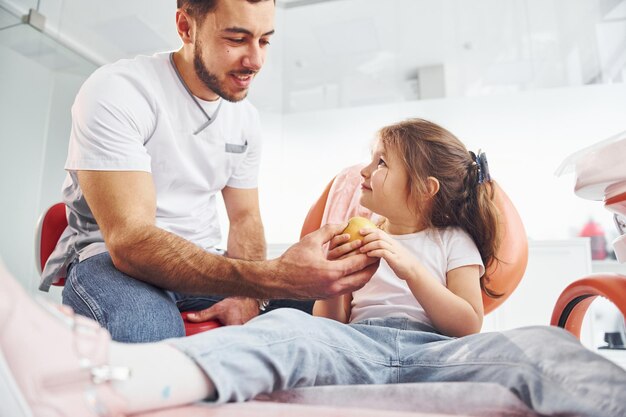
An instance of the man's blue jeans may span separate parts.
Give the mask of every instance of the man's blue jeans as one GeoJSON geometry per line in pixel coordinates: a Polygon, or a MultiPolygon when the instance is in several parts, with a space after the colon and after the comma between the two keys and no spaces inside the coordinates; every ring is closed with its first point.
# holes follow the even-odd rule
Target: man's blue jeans
{"type": "Polygon", "coordinates": [[[451,338],[434,332],[425,325],[402,318],[374,319],[348,325],[324,318],[314,317],[292,309],[281,309],[256,318],[242,326],[227,326],[189,337],[165,341],[192,357],[213,382],[218,395],[217,402],[245,401],[263,393],[300,387],[328,385],[377,384],[420,382],[487,382],[501,384],[541,415],[603,416],[626,417],[626,372],[604,358],[584,348],[574,336],[561,328],[545,326],[530,327],[502,332],[476,334],[460,338],[451,338]]]}
{"type": "MultiPolygon", "coordinates": [[[[211,306],[225,297],[218,296],[192,296],[174,293],[133,278],[116,269],[108,253],[102,253],[70,266],[63,294],[63,304],[70,306],[79,314],[94,319],[111,333],[113,340],[132,343],[152,342],[174,337],[186,336],[180,311],[200,310],[211,306]]],[[[313,304],[287,300],[276,300],[273,307],[285,306],[298,308],[309,312],[313,304]]]]}

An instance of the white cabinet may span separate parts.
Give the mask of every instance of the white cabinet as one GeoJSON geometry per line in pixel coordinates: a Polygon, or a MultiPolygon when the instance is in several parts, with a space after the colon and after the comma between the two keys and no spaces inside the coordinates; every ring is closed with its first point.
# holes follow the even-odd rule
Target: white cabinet
{"type": "Polygon", "coordinates": [[[516,290],[498,309],[486,316],[483,331],[503,330],[533,325],[549,325],[553,308],[559,295],[568,284],[587,275],[592,272],[592,266],[589,242],[587,238],[575,238],[564,240],[529,240],[529,255],[528,264],[525,274],[516,290]]]}

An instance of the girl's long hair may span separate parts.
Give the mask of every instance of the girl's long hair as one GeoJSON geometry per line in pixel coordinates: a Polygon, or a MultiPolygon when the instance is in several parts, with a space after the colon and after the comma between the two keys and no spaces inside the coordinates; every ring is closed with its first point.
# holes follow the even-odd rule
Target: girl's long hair
{"type": "MultiPolygon", "coordinates": [[[[459,227],[468,233],[476,244],[486,269],[494,262],[499,262],[495,255],[499,245],[498,222],[498,211],[495,205],[493,187],[487,182],[478,184],[478,166],[470,153],[461,141],[443,127],[422,119],[410,119],[405,121],[382,128],[379,132],[379,136],[385,149],[389,152],[396,152],[403,164],[409,178],[407,186],[409,207],[416,207],[416,214],[425,221],[424,226],[432,228],[459,227]],[[427,185],[427,177],[434,177],[440,182],[439,190],[427,205],[422,201],[429,196],[427,185]]],[[[500,296],[488,288],[489,278],[486,272],[480,280],[481,289],[490,297],[500,296]]]]}

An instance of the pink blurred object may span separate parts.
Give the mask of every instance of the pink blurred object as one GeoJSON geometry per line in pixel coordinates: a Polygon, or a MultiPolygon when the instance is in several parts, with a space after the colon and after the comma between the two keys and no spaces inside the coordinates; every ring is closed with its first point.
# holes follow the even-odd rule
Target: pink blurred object
{"type": "Polygon", "coordinates": [[[127,379],[131,371],[127,368],[108,366],[109,357],[110,335],[94,321],[73,314],[69,308],[62,309],[46,302],[36,303],[9,274],[0,262],[0,362],[0,415],[4,417],[73,416],[121,416],[126,403],[112,390],[111,381],[127,379]]]}
{"type": "Polygon", "coordinates": [[[600,224],[590,219],[583,227],[579,234],[580,237],[586,237],[590,238],[592,259],[595,260],[603,260],[607,257],[606,246],[606,240],[605,236],[604,231],[600,224]]]}

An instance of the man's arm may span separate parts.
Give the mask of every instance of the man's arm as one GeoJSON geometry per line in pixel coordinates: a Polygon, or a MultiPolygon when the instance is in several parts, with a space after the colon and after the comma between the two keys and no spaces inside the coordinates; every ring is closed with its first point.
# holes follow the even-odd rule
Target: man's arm
{"type": "Polygon", "coordinates": [[[223,287],[222,293],[237,292],[239,288],[230,288],[227,282],[219,284],[219,277],[232,275],[235,269],[227,262],[220,262],[221,256],[209,254],[194,244],[174,234],[159,228],[155,225],[156,207],[156,196],[151,174],[146,172],[110,171],[78,171],[77,175],[81,189],[102,233],[114,264],[120,271],[139,279],[164,288],[185,293],[202,293],[204,288],[208,287],[204,281],[207,276],[215,277],[212,284],[216,289],[223,287]]]}
{"type": "Polygon", "coordinates": [[[353,291],[363,286],[371,277],[377,267],[377,260],[363,255],[357,255],[341,260],[328,261],[322,246],[342,230],[345,225],[328,225],[304,238],[285,252],[280,258],[268,261],[245,261],[211,254],[182,238],[155,226],[156,197],[151,175],[145,172],[111,171],[78,171],[79,183],[88,204],[100,228],[115,266],[124,273],[151,284],[182,293],[236,295],[260,298],[325,298],[353,291]]]}
{"type": "Polygon", "coordinates": [[[229,187],[225,187],[222,191],[224,201],[230,224],[227,246],[227,256],[231,258],[251,260],[266,260],[266,245],[263,226],[260,213],[257,189],[238,189],[229,187]]]}
{"type": "MultiPolygon", "coordinates": [[[[224,201],[230,224],[229,231],[226,256],[236,259],[255,260],[264,260],[266,256],[266,246],[263,226],[260,213],[257,189],[239,189],[226,186],[222,191],[224,201]]],[[[259,314],[259,305],[257,299],[246,297],[229,297],[208,308],[188,316],[191,321],[204,321],[215,319],[226,325],[236,325],[245,323],[259,314]]]]}

